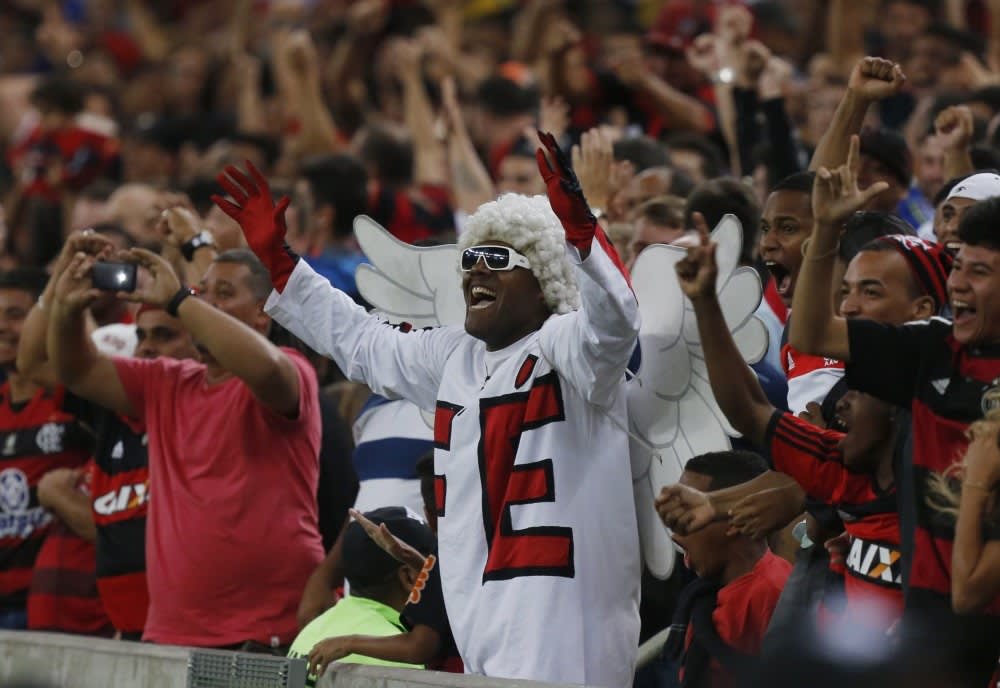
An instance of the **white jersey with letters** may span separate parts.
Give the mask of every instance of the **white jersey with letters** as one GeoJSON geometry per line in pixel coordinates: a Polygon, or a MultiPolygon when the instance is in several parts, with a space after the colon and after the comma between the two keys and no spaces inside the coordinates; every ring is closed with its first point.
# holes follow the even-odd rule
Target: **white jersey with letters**
{"type": "Polygon", "coordinates": [[[503,350],[487,352],[484,343],[455,326],[405,332],[369,315],[300,260],[283,293],[272,292],[265,310],[315,350],[334,359],[349,378],[364,382],[384,397],[409,399],[422,408],[435,409],[435,459],[441,576],[448,616],[466,671],[490,676],[598,686],[631,686],[639,629],[640,555],[629,464],[624,371],[637,339],[638,313],[634,295],[598,241],[582,263],[571,246],[583,305],[577,312],[551,316],[540,329],[503,350]]]}

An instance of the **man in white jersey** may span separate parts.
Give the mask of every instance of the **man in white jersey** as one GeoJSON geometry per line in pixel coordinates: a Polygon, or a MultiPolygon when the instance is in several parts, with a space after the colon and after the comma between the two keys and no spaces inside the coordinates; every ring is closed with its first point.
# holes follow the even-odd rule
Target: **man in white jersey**
{"type": "Polygon", "coordinates": [[[361,308],[283,248],[283,199],[275,207],[265,179],[251,167],[252,180],[231,166],[219,179],[236,203],[216,197],[216,203],[239,222],[250,246],[271,270],[274,287],[265,310],[315,350],[334,359],[349,378],[363,382],[388,398],[405,398],[426,409],[435,409],[435,465],[441,578],[449,621],[467,671],[490,676],[598,686],[631,686],[639,629],[640,559],[629,466],[624,372],[639,333],[637,304],[614,251],[593,218],[566,159],[548,135],[542,136],[552,162],[539,149],[538,158],[550,199],[509,194],[476,210],[462,237],[462,285],[467,307],[465,326],[417,330],[391,326],[361,308]]]}

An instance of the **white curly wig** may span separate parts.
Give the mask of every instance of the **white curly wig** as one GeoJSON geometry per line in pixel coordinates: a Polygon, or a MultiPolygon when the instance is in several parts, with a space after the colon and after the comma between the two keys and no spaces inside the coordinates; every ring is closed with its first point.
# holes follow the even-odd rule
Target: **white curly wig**
{"type": "Polygon", "coordinates": [[[580,308],[580,298],[573,268],[567,256],[564,229],[545,196],[530,196],[508,193],[491,202],[481,205],[468,219],[457,244],[460,250],[494,241],[504,242],[526,257],[539,284],[546,303],[553,314],[564,314],[580,308]]]}

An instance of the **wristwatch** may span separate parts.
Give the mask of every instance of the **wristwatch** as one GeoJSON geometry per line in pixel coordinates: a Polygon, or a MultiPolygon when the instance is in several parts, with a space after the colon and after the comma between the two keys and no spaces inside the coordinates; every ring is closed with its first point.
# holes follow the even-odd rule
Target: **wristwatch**
{"type": "Polygon", "coordinates": [[[169,315],[174,318],[178,317],[178,309],[182,302],[191,296],[195,296],[196,294],[195,290],[187,286],[182,286],[164,307],[164,311],[169,315]]]}
{"type": "Polygon", "coordinates": [[[185,260],[189,262],[193,260],[195,252],[200,248],[208,246],[214,247],[215,243],[213,235],[208,230],[203,230],[184,243],[180,248],[182,254],[185,260]]]}

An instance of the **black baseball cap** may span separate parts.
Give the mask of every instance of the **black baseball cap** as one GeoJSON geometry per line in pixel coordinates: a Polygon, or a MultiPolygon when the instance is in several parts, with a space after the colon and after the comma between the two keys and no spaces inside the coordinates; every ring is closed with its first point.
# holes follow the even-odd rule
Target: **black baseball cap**
{"type": "MultiPolygon", "coordinates": [[[[345,530],[343,540],[343,560],[344,574],[351,587],[362,588],[381,583],[402,565],[371,539],[357,521],[351,521],[345,530]]],[[[391,533],[426,556],[434,551],[436,541],[433,533],[428,526],[409,512],[403,507],[385,507],[364,513],[364,516],[377,525],[386,524],[391,533]]]]}

